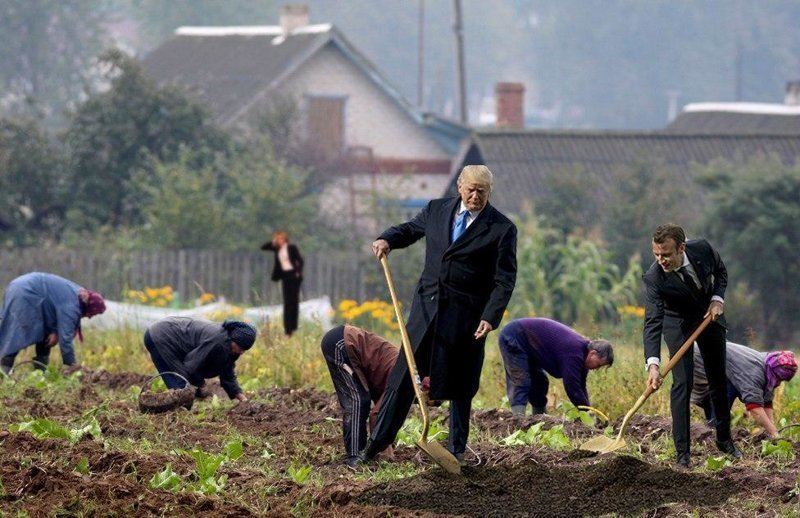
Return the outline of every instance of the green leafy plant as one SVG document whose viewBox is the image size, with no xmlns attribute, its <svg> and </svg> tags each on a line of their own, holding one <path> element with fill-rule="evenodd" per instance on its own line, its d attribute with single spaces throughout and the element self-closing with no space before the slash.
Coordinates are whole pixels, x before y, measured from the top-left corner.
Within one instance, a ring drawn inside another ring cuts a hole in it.
<svg viewBox="0 0 800 518">
<path fill-rule="evenodd" d="M 725 467 L 732 465 L 731 461 L 725 456 L 720 456 L 716 457 L 708 457 L 705 462 L 705 468 L 710 471 L 717 471 Z"/>
<path fill-rule="evenodd" d="M 568 422 L 573 422 L 578 420 L 586 426 L 592 427 L 595 423 L 593 416 L 587 412 L 579 409 L 571 403 L 566 401 L 563 401 L 558 404 L 556 408 L 562 412 L 565 420 Z"/>
<path fill-rule="evenodd" d="M 287 472 L 289 476 L 292 480 L 298 484 L 302 485 L 306 483 L 311 473 L 312 469 L 312 465 L 306 465 L 298 467 L 292 465 L 287 468 Z"/>
<path fill-rule="evenodd" d="M 81 457 L 76 466 L 74 470 L 79 473 L 85 475 L 89 474 L 89 462 L 87 457 Z"/>
<path fill-rule="evenodd" d="M 53 420 L 41 418 L 15 424 L 10 427 L 10 430 L 14 432 L 29 432 L 37 438 L 42 439 L 42 438 L 65 439 L 74 444 L 78 442 L 84 435 L 90 435 L 97 440 L 103 435 L 97 419 L 93 417 L 81 427 L 72 429 L 67 428 Z"/>
<path fill-rule="evenodd" d="M 174 492 L 180 490 L 183 483 L 183 481 L 180 476 L 172 470 L 171 464 L 168 463 L 164 469 L 160 472 L 155 473 L 149 482 L 149 486 L 154 489 L 162 489 Z"/>
<path fill-rule="evenodd" d="M 563 425 L 556 425 L 547 430 L 543 430 L 544 422 L 539 422 L 530 427 L 526 430 L 517 430 L 500 441 L 505 445 L 510 446 L 532 445 L 536 444 L 546 446 L 555 449 L 567 449 L 571 448 L 571 443 L 569 439 L 563 432 Z"/>
<path fill-rule="evenodd" d="M 413 447 L 421 435 L 422 423 L 417 417 L 413 417 L 407 420 L 397 435 L 397 443 L 406 446 Z M 430 423 L 428 433 L 428 438 L 438 440 L 446 440 L 449 434 L 448 426 L 444 422 L 441 416 Z"/>
<path fill-rule="evenodd" d="M 784 439 L 780 439 L 774 442 L 766 441 L 762 442 L 762 456 L 772 456 L 787 460 L 793 460 L 795 456 L 792 443 Z"/>
</svg>

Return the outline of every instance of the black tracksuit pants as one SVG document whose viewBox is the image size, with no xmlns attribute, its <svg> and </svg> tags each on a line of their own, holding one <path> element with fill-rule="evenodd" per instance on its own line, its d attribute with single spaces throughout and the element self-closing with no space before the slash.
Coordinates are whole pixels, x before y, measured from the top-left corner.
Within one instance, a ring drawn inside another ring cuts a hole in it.
<svg viewBox="0 0 800 518">
<path fill-rule="evenodd" d="M 353 372 L 344 345 L 344 326 L 338 326 L 325 334 L 321 344 L 322 352 L 328 366 L 342 412 L 342 429 L 345 449 L 348 457 L 354 457 L 364 448 L 367 438 L 367 422 L 369 418 L 371 403 L 370 394 Z"/>
</svg>

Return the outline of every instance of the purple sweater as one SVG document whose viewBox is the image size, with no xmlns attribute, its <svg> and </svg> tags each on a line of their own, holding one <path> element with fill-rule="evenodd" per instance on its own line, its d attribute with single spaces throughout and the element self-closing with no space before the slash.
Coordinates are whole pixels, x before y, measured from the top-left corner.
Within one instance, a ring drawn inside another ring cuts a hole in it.
<svg viewBox="0 0 800 518">
<path fill-rule="evenodd" d="M 512 321 L 501 332 L 512 337 L 523 347 L 527 346 L 531 361 L 555 378 L 561 378 L 566 392 L 573 405 L 589 405 L 589 399 L 586 387 L 586 379 L 588 372 L 585 363 L 589 339 L 579 334 L 569 327 L 554 320 L 543 318 L 523 318 Z"/>
</svg>

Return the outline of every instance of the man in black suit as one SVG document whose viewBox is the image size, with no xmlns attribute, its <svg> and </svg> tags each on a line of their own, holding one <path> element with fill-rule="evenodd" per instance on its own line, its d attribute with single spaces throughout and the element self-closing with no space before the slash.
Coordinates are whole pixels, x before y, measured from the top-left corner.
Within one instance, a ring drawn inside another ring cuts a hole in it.
<svg viewBox="0 0 800 518">
<path fill-rule="evenodd" d="M 516 277 L 516 226 L 488 202 L 493 182 L 492 174 L 486 166 L 473 165 L 463 167 L 457 182 L 459 197 L 433 200 L 412 220 L 385 230 L 371 246 L 377 258 L 395 249 L 404 248 L 425 237 L 426 241 L 425 265 L 414 294 L 408 321 L 408 332 L 421 376 L 430 376 L 430 398 L 434 400 L 450 400 L 450 429 L 448 448 L 462 464 L 469 430 L 471 402 L 478 389 L 486 336 L 499 325 L 514 288 Z M 362 455 L 363 459 L 370 459 L 393 442 L 408 413 L 414 394 L 405 357 L 400 355 L 391 374 L 375 428 Z"/>
<path fill-rule="evenodd" d="M 718 253 L 707 241 L 700 239 L 687 242 L 682 227 L 672 224 L 663 224 L 656 229 L 652 238 L 652 249 L 656 260 L 643 276 L 646 287 L 645 317 L 643 334 L 644 348 L 649 376 L 648 384 L 657 390 L 662 382 L 659 372 L 661 338 L 663 334 L 671 357 L 707 315 L 711 315 L 712 321 L 696 340 L 704 362 L 715 410 L 717 448 L 737 459 L 742 456 L 731 439 L 729 409 L 726 390 L 726 328 L 723 314 L 725 289 L 727 285 L 727 271 Z M 690 396 L 693 384 L 693 356 L 690 350 L 672 369 L 673 381 L 671 395 L 672 430 L 678 465 L 690 467 Z"/>
</svg>

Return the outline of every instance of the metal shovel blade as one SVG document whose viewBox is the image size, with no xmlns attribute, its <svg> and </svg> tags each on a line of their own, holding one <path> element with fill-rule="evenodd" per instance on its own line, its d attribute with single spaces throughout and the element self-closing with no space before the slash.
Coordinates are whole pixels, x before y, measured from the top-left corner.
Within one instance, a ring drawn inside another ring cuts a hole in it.
<svg viewBox="0 0 800 518">
<path fill-rule="evenodd" d="M 416 441 L 416 445 L 427 454 L 440 466 L 447 472 L 457 475 L 461 473 L 461 468 L 458 461 L 452 453 L 439 443 L 434 441 L 428 442 L 425 438 L 421 438 Z"/>
<path fill-rule="evenodd" d="M 580 450 L 591 451 L 601 453 L 608 453 L 625 447 L 626 445 L 624 439 L 620 438 L 613 439 L 605 436 L 598 436 L 587 441 L 580 446 Z"/>
</svg>

